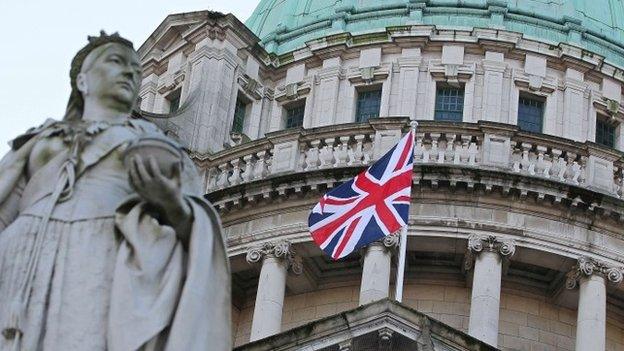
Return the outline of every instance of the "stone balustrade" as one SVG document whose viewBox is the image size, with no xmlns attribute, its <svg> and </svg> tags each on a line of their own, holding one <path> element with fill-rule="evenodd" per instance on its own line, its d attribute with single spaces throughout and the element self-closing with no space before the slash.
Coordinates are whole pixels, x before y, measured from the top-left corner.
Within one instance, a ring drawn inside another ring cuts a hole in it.
<svg viewBox="0 0 624 351">
<path fill-rule="evenodd" d="M 598 146 L 590 142 L 582 143 L 547 135 L 522 132 L 514 126 L 490 122 L 468 123 L 447 123 L 431 121 L 421 121 L 417 131 L 414 153 L 414 164 L 455 167 L 464 167 L 499 171 L 568 184 L 619 198 L 624 198 L 624 158 L 622 152 Z M 242 144 L 222 151 L 199 162 L 205 170 L 206 193 L 210 193 L 222 189 L 267 178 L 333 168 L 360 167 L 370 164 L 392 147 L 409 128 L 409 119 L 402 117 L 387 117 L 366 122 L 337 125 L 310 129 L 284 130 L 267 134 L 265 138 Z"/>
</svg>

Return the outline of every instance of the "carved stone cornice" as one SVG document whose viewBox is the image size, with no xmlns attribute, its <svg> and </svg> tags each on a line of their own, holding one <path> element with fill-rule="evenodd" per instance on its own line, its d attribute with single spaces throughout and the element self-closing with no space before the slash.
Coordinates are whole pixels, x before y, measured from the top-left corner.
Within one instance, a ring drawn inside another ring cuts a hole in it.
<svg viewBox="0 0 624 351">
<path fill-rule="evenodd" d="M 496 252 L 501 255 L 502 258 L 509 259 L 514 255 L 516 247 L 515 241 L 512 239 L 500 239 L 493 235 L 481 235 L 473 234 L 468 239 L 467 254 L 464 263 L 464 270 L 467 271 L 473 268 L 475 257 L 482 252 L 487 251 L 492 252 Z"/>
<path fill-rule="evenodd" d="M 374 67 L 350 68 L 346 73 L 346 77 L 351 83 L 356 84 L 365 84 L 382 83 L 390 74 L 392 70 L 392 65 L 385 64 L 385 65 Z"/>
<path fill-rule="evenodd" d="M 252 78 L 246 74 L 244 74 L 238 77 L 237 81 L 240 87 L 244 90 L 246 94 L 252 97 L 256 100 L 262 99 L 262 94 L 263 92 L 262 87 L 258 81 Z"/>
<path fill-rule="evenodd" d="M 526 73 L 523 69 L 519 69 L 515 68 L 517 69 L 513 69 L 513 80 L 516 86 L 527 89 L 533 92 L 537 92 L 545 94 L 549 94 L 553 92 L 557 89 L 558 85 L 556 78 L 549 76 L 543 77 L 536 75 Z"/>
<path fill-rule="evenodd" d="M 252 264 L 260 262 L 264 260 L 264 258 L 269 257 L 276 258 L 284 260 L 287 265 L 287 269 L 289 269 L 295 274 L 301 274 L 303 270 L 302 264 L 299 258 L 295 256 L 295 252 L 290 242 L 288 241 L 280 241 L 276 242 L 267 242 L 255 247 L 249 248 L 246 255 L 246 259 L 248 263 Z"/>
<path fill-rule="evenodd" d="M 462 82 L 464 83 L 470 80 L 475 73 L 476 69 L 475 63 L 457 64 L 443 64 L 441 60 L 430 60 L 429 65 L 429 71 L 434 80 L 443 81 L 450 83 L 457 83 Z"/>
<path fill-rule="evenodd" d="M 172 73 L 168 73 L 162 76 L 159 83 L 157 87 L 157 91 L 161 94 L 166 94 L 172 91 L 181 86 L 182 83 L 185 79 L 186 73 L 183 67 L 179 68 Z"/>
<path fill-rule="evenodd" d="M 310 81 L 314 79 L 309 79 L 299 82 L 291 83 L 277 87 L 274 93 L 274 99 L 280 102 L 283 102 L 288 100 L 292 101 L 306 96 L 311 90 L 312 82 Z"/>
<path fill-rule="evenodd" d="M 595 274 L 600 274 L 608 281 L 615 284 L 620 283 L 624 277 L 624 267 L 621 266 L 617 267 L 595 259 L 587 257 L 580 257 L 577 261 L 577 263 L 567 275 L 566 284 L 566 289 L 573 289 L 577 287 L 580 279 L 584 277 L 589 277 Z"/>
</svg>

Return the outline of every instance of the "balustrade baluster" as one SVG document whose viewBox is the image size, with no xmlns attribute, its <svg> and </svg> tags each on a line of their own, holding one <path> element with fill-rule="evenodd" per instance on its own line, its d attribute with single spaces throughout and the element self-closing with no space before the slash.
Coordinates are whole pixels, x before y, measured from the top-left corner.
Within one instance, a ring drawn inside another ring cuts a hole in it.
<svg viewBox="0 0 624 351">
<path fill-rule="evenodd" d="M 542 177 L 549 178 L 550 163 L 545 155 L 546 151 L 547 151 L 547 147 L 539 145 L 536 147 L 538 156 L 535 165 L 535 171 L 537 175 Z"/>
<path fill-rule="evenodd" d="M 319 150 L 320 140 L 314 140 L 310 142 L 311 147 L 306 151 L 306 170 L 315 170 L 318 168 L 319 162 Z"/>
<path fill-rule="evenodd" d="M 373 161 L 373 148 L 375 136 L 374 133 L 370 134 L 369 135 L 370 142 L 364 144 L 363 149 L 363 162 L 366 166 L 367 165 Z"/>
<path fill-rule="evenodd" d="M 414 163 L 424 162 L 423 155 L 424 157 L 424 148 L 423 144 L 424 138 L 424 133 L 416 133 L 416 141 L 414 149 Z"/>
<path fill-rule="evenodd" d="M 529 154 L 532 146 L 530 143 L 523 143 L 521 144 L 522 150 L 522 159 L 521 161 L 522 171 L 531 175 L 535 175 L 535 162 L 532 162 L 531 158 Z"/>
<path fill-rule="evenodd" d="M 218 188 L 223 188 L 229 185 L 228 179 L 229 177 L 229 169 L 228 171 L 229 166 L 229 162 L 224 162 L 226 163 L 223 163 L 218 166 L 219 172 L 218 178 L 216 184 Z"/>
<path fill-rule="evenodd" d="M 306 166 L 306 152 L 307 144 L 304 142 L 299 142 L 299 150 L 297 167 L 297 171 L 301 172 L 305 170 Z"/>
<path fill-rule="evenodd" d="M 267 160 L 266 161 L 267 152 L 265 151 L 259 151 L 256 155 L 257 159 L 254 165 L 253 175 L 255 180 L 261 179 L 265 177 L 268 173 Z"/>
<path fill-rule="evenodd" d="M 349 148 L 349 165 L 358 165 L 362 164 L 362 159 L 364 155 L 362 149 L 363 151 L 363 142 L 366 135 L 359 134 L 354 136 L 355 142 L 351 148 Z"/>
<path fill-rule="evenodd" d="M 334 156 L 336 160 L 335 167 L 343 167 L 347 165 L 348 159 L 349 157 L 348 148 L 349 150 L 348 143 L 351 137 L 347 136 L 339 137 L 340 144 L 335 147 Z"/>
<path fill-rule="evenodd" d="M 253 178 L 253 166 L 252 161 L 253 155 L 252 154 L 243 156 L 244 166 L 244 170 L 241 176 L 243 182 L 248 182 L 252 180 Z"/>
<path fill-rule="evenodd" d="M 207 192 L 208 192 L 216 188 L 217 179 L 218 175 L 218 170 L 216 167 L 212 167 L 208 169 L 207 168 L 206 175 L 207 180 L 206 184 L 207 188 Z"/>
<path fill-rule="evenodd" d="M 477 163 L 477 158 L 479 154 L 479 149 L 477 145 L 477 142 L 473 142 L 471 141 L 469 145 L 468 152 L 468 164 L 474 167 Z"/>
<path fill-rule="evenodd" d="M 239 159 L 235 159 L 230 161 L 230 163 L 232 166 L 232 171 L 230 176 L 228 179 L 230 185 L 235 185 L 239 184 L 241 180 L 240 161 Z"/>
</svg>

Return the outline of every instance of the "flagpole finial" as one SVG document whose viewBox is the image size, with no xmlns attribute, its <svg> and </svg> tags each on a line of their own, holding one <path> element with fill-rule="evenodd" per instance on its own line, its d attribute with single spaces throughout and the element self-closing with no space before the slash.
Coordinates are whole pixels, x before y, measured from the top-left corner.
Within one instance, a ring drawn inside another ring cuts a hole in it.
<svg viewBox="0 0 624 351">
<path fill-rule="evenodd" d="M 417 126 L 420 124 L 415 120 L 410 120 L 410 129 L 411 129 L 415 132 L 417 128 Z"/>
</svg>

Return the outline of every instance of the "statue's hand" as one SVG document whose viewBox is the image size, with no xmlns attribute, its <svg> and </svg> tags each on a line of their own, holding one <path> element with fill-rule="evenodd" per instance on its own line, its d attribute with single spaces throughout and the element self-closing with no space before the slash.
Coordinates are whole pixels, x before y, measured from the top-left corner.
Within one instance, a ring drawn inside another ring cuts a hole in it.
<svg viewBox="0 0 624 351">
<path fill-rule="evenodd" d="M 153 206 L 166 221 L 170 225 L 175 229 L 180 239 L 185 241 L 189 234 L 192 214 L 190 206 L 186 201 L 182 193 L 181 186 L 180 166 L 176 165 L 172 171 L 172 175 L 170 178 L 162 174 L 156 160 L 151 156 L 145 161 L 140 155 L 136 155 L 131 159 L 129 173 L 130 181 L 133 187 L 140 196 L 148 203 Z"/>
</svg>

